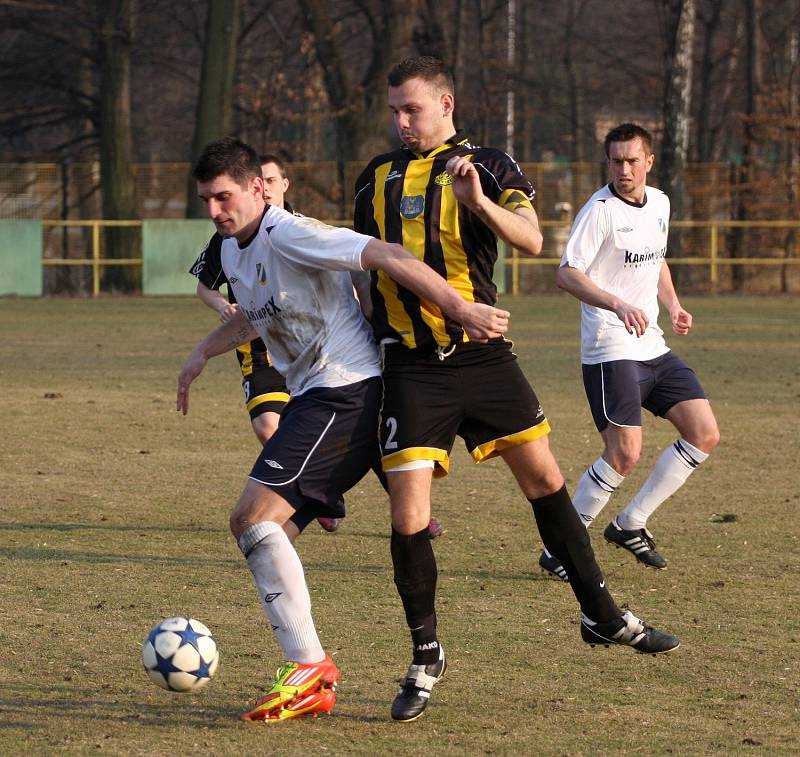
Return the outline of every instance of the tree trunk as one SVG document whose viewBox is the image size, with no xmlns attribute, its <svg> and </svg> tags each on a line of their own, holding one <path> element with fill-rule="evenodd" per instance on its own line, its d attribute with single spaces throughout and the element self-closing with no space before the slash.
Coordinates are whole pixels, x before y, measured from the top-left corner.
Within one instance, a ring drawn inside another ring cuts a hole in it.
<svg viewBox="0 0 800 757">
<path fill-rule="evenodd" d="M 100 144 L 101 178 L 104 220 L 137 218 L 132 160 L 130 117 L 130 56 L 132 39 L 132 15 L 136 0 L 98 0 L 97 7 L 99 23 L 100 113 Z M 106 228 L 104 256 L 108 258 L 139 258 L 141 233 L 138 228 Z M 141 278 L 134 266 L 107 266 L 103 279 L 106 286 L 127 291 L 134 289 Z"/>
<path fill-rule="evenodd" d="M 788 218 L 797 217 L 798 203 L 800 196 L 800 138 L 798 134 L 800 111 L 800 93 L 798 93 L 798 62 L 800 58 L 800 34 L 794 25 L 788 35 L 786 54 L 786 84 L 788 104 L 787 108 L 790 128 L 786 130 L 787 193 L 789 208 Z M 788 259 L 796 258 L 797 234 L 796 229 L 789 229 L 784 244 L 784 257 Z M 781 269 L 780 282 L 782 293 L 789 292 L 789 266 L 783 265 Z M 792 0 L 789 4 L 790 18 L 797 19 L 800 12 L 800 0 Z"/>
<path fill-rule="evenodd" d="M 699 104 L 697 122 L 695 159 L 699 162 L 711 162 L 714 138 L 710 121 L 711 102 L 713 89 L 712 85 L 714 70 L 714 47 L 720 19 L 722 0 L 713 0 L 710 4 L 709 15 L 703 19 L 703 49 L 699 80 Z"/>
<path fill-rule="evenodd" d="M 582 93 L 578 80 L 578 71 L 574 56 L 575 30 L 576 23 L 583 11 L 584 3 L 579 3 L 576 8 L 576 0 L 568 0 L 567 7 L 567 15 L 564 25 L 562 44 L 562 62 L 564 66 L 567 83 L 567 90 L 570 133 L 570 159 L 574 162 L 580 162 L 584 161 L 583 140 L 582 136 L 583 130 L 582 123 L 581 104 L 580 100 Z"/>
<path fill-rule="evenodd" d="M 237 44 L 240 20 L 240 0 L 209 0 L 206 22 L 204 47 L 191 158 L 193 164 L 198 159 L 205 146 L 216 139 L 230 135 L 232 128 L 233 91 L 235 76 Z M 205 206 L 197 196 L 195 180 L 190 177 L 187 189 L 187 218 L 204 218 L 206 214 Z"/>
<path fill-rule="evenodd" d="M 687 161 L 691 112 L 691 97 L 693 66 L 693 48 L 696 10 L 694 0 L 670 0 L 669 14 L 666 93 L 664 104 L 664 133 L 660 161 L 659 179 L 660 187 L 670 198 L 672 218 L 682 219 L 688 209 L 684 200 L 684 173 Z M 681 257 L 683 248 L 681 233 L 674 227 L 671 231 L 670 254 L 675 257 Z M 678 285 L 684 277 L 682 267 L 672 271 Z"/>
<path fill-rule="evenodd" d="M 762 87 L 761 46 L 759 29 L 761 13 L 761 0 L 744 0 L 745 18 L 746 68 L 743 160 L 739 174 L 745 185 L 737 193 L 735 216 L 737 220 L 749 220 L 749 206 L 754 197 L 755 168 L 757 164 L 759 152 L 758 148 L 756 122 L 759 109 L 759 95 Z M 742 257 L 753 253 L 753 250 L 745 250 L 743 229 L 735 229 L 731 235 L 731 257 Z M 733 290 L 739 292 L 744 289 L 747 274 L 743 266 L 735 265 L 732 271 Z"/>
<path fill-rule="evenodd" d="M 308 30 L 314 37 L 316 59 L 322 71 L 324 84 L 333 113 L 336 141 L 338 184 L 335 192 L 341 218 L 349 217 L 350 188 L 345 186 L 345 165 L 347 161 L 366 160 L 389 147 L 388 134 L 388 123 L 386 103 L 386 75 L 391 66 L 410 54 L 412 36 L 419 0 L 387 0 L 381 4 L 379 15 L 370 14 L 365 8 L 366 20 L 372 35 L 368 65 L 360 82 L 354 83 L 347 69 L 342 49 L 335 35 L 336 23 L 329 13 L 330 5 L 326 0 L 300 0 Z"/>
</svg>

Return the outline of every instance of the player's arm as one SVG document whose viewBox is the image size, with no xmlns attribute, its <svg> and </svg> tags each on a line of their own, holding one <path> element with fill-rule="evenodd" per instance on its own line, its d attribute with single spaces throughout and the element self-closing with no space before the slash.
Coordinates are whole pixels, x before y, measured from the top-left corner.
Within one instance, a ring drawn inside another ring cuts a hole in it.
<svg viewBox="0 0 800 757">
<path fill-rule="evenodd" d="M 630 334 L 643 335 L 649 323 L 649 319 L 644 311 L 626 302 L 598 286 L 582 271 L 571 266 L 567 263 L 562 263 L 557 273 L 556 282 L 558 287 L 568 292 L 583 302 L 596 307 L 614 312 L 623 323 Z"/>
<path fill-rule="evenodd" d="M 367 321 L 371 319 L 373 310 L 372 305 L 370 289 L 370 275 L 365 271 L 351 271 L 350 274 L 356 296 L 359 302 L 363 314 Z"/>
<path fill-rule="evenodd" d="M 687 335 L 692 326 L 693 320 L 692 315 L 682 307 L 676 292 L 667 262 L 663 261 L 659 276 L 658 289 L 658 299 L 662 303 L 669 313 L 672 325 L 673 332 L 678 335 Z"/>
<path fill-rule="evenodd" d="M 519 206 L 512 210 L 501 207 L 484 193 L 477 170 L 474 164 L 462 156 L 456 156 L 447 161 L 446 170 L 453 178 L 453 190 L 458 201 L 479 217 L 496 235 L 511 246 L 531 255 L 539 255 L 542 249 L 543 239 L 539 226 L 536 212 L 530 207 Z"/>
<path fill-rule="evenodd" d="M 231 303 L 217 290 L 208 287 L 198 280 L 196 292 L 199 299 L 210 308 L 219 314 L 221 322 L 225 323 L 232 319 L 239 308 L 236 305 Z"/>
<path fill-rule="evenodd" d="M 366 270 L 382 270 L 397 283 L 438 306 L 443 313 L 462 326 L 471 339 L 478 341 L 501 336 L 507 331 L 510 313 L 485 304 L 465 301 L 447 281 L 426 264 L 399 245 L 387 243 L 381 240 L 370 239 L 361 253 L 361 266 Z"/>
<path fill-rule="evenodd" d="M 206 336 L 192 351 L 184 363 L 179 374 L 176 403 L 176 409 L 185 415 L 189 408 L 189 389 L 191 384 L 202 372 L 210 358 L 224 353 L 234 349 L 239 345 L 256 337 L 256 333 L 241 311 L 237 309 L 233 317 Z"/>
</svg>

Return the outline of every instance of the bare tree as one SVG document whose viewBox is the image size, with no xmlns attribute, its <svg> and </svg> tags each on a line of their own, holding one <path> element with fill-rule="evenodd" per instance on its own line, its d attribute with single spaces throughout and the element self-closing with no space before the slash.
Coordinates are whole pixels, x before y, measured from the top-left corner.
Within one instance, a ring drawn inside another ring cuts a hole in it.
<svg viewBox="0 0 800 757">
<path fill-rule="evenodd" d="M 237 47 L 240 18 L 240 0 L 210 0 L 208 4 L 199 91 L 191 153 L 193 162 L 199 157 L 205 145 L 214 140 L 232 132 L 233 91 L 237 57 Z M 197 196 L 195 183 L 190 176 L 187 194 L 187 218 L 205 218 L 205 207 Z"/>
<path fill-rule="evenodd" d="M 693 49 L 696 13 L 694 0 L 664 0 L 667 4 L 667 58 L 663 121 L 664 129 L 659 166 L 659 183 L 661 188 L 670 198 L 672 218 L 682 219 L 687 209 L 684 188 L 684 173 L 687 163 L 690 129 L 693 62 Z M 680 230 L 672 228 L 670 246 L 675 257 L 681 257 L 683 245 Z M 675 272 L 677 280 L 682 279 L 682 269 L 678 268 Z"/>
<path fill-rule="evenodd" d="M 109 220 L 128 220 L 137 218 L 132 161 L 130 95 L 130 56 L 132 43 L 134 0 L 97 0 L 96 9 L 98 16 L 98 60 L 100 71 L 100 152 L 103 218 Z M 105 229 L 106 258 L 138 258 L 140 234 L 138 230 L 124 227 Z M 134 287 L 138 277 L 132 267 L 106 267 L 104 278 L 106 285 L 128 290 Z"/>
</svg>

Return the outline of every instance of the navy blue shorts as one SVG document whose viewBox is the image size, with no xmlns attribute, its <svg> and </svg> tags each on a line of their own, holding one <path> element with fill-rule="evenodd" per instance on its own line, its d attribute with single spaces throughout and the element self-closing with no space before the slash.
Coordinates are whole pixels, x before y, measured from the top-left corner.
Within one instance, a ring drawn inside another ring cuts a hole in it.
<svg viewBox="0 0 800 757">
<path fill-rule="evenodd" d="M 283 411 L 278 429 L 265 445 L 250 474 L 250 478 L 267 486 L 287 500 L 297 512 L 303 511 L 303 518 L 291 518 L 300 526 L 319 516 L 341 518 L 345 515 L 342 495 L 360 481 L 379 459 L 378 433 L 378 418 L 383 392 L 381 377 L 374 377 L 351 385 L 335 388 L 315 388 L 291 399 Z"/>
<path fill-rule="evenodd" d="M 622 360 L 583 365 L 583 380 L 592 415 L 597 429 L 602 432 L 610 424 L 623 427 L 641 427 L 641 407 L 662 418 L 672 407 L 680 402 L 693 399 L 705 399 L 706 395 L 694 371 L 672 352 L 647 361 Z"/>
</svg>

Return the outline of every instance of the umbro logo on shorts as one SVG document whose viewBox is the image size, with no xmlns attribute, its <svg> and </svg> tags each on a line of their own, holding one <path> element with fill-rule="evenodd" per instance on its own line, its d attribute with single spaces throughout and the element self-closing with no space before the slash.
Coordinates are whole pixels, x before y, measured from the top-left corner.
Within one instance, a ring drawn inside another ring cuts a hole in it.
<svg viewBox="0 0 800 757">
<path fill-rule="evenodd" d="M 274 468 L 278 469 L 283 470 L 283 466 L 277 462 L 273 460 L 269 459 L 265 459 L 264 462 L 271 467 Z"/>
</svg>

